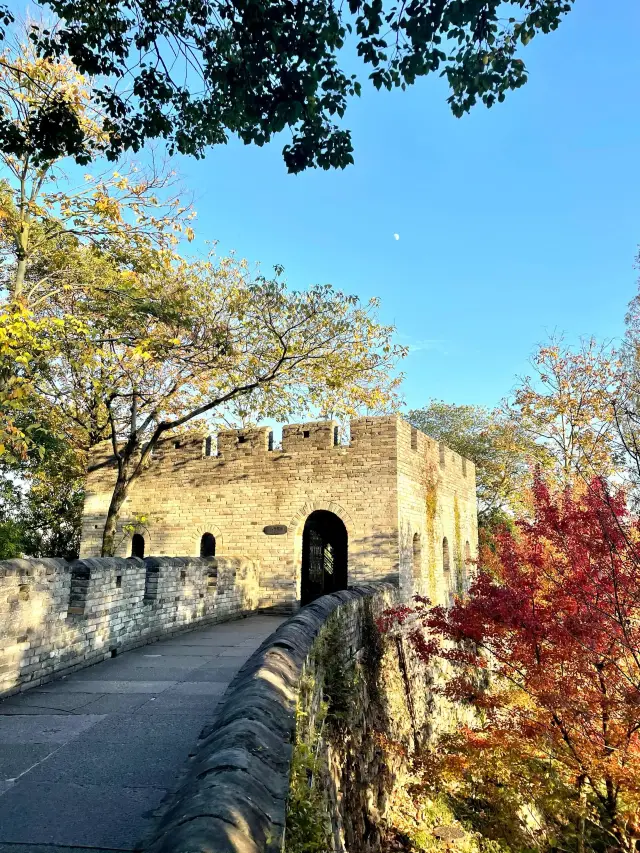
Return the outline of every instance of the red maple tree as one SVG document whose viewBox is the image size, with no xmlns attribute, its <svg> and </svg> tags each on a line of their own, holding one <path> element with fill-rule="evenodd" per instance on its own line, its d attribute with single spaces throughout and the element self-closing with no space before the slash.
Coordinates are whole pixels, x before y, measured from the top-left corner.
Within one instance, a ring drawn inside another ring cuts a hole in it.
<svg viewBox="0 0 640 853">
<path fill-rule="evenodd" d="M 452 664 L 444 692 L 453 700 L 471 702 L 481 709 L 477 728 L 463 730 L 465 748 L 490 756 L 496 748 L 515 756 L 535 758 L 538 766 L 554 767 L 547 779 L 560 778 L 576 793 L 576 802 L 584 805 L 579 849 L 584 849 L 584 822 L 599 825 L 605 848 L 631 850 L 636 844 L 640 802 L 640 523 L 628 513 L 623 495 L 610 493 L 605 483 L 597 479 L 584 489 L 554 493 L 539 479 L 535 484 L 532 517 L 497 535 L 495 549 L 483 549 L 477 575 L 467 596 L 446 610 L 420 598 L 416 608 L 401 608 L 388 616 L 391 622 L 416 613 L 423 629 L 410 631 L 419 654 L 427 663 L 439 658 Z M 490 671 L 491 679 L 477 677 Z"/>
</svg>

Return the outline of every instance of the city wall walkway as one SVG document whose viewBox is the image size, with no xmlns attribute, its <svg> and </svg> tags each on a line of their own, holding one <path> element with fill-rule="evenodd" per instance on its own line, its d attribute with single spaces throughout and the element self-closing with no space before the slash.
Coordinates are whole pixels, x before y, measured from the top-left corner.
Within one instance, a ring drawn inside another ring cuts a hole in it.
<svg viewBox="0 0 640 853">
<path fill-rule="evenodd" d="M 0 702 L 0 853 L 100 853 L 137 850 L 165 794 L 175 789 L 181 769 L 204 726 L 211 721 L 219 699 L 243 663 L 284 620 L 277 616 L 255 615 L 241 620 L 213 625 L 133 650 L 64 678 Z"/>
</svg>

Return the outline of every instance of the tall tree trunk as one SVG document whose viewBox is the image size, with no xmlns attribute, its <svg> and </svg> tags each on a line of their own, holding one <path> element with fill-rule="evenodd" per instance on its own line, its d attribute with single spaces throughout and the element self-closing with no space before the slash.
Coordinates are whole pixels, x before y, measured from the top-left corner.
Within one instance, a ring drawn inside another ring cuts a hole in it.
<svg viewBox="0 0 640 853">
<path fill-rule="evenodd" d="M 577 853 L 585 853 L 585 842 L 586 820 L 585 818 L 587 806 L 587 795 L 584 776 L 580 776 L 578 780 L 578 785 L 580 809 L 577 821 L 577 833 L 578 837 L 577 848 Z"/>
<path fill-rule="evenodd" d="M 13 296 L 14 300 L 21 300 L 23 293 L 27 267 L 27 260 L 26 256 L 19 256 L 17 261 L 16 272 L 14 281 Z"/>
<path fill-rule="evenodd" d="M 30 240 L 31 213 L 28 200 L 26 179 L 28 173 L 29 163 L 28 158 L 24 161 L 20 182 L 18 208 L 20 220 L 14 235 L 17 263 L 14 280 L 13 299 L 17 301 L 22 300 L 26 277 Z"/>
<path fill-rule="evenodd" d="M 612 778 L 605 778 L 606 793 L 605 811 L 608 819 L 611 834 L 618 839 L 619 847 L 620 850 L 630 850 L 632 845 L 625 827 L 624 822 L 621 826 L 620 816 L 618 810 L 618 798 Z M 606 750 L 610 755 L 610 749 Z"/>
<path fill-rule="evenodd" d="M 102 542 L 101 557 L 114 556 L 117 545 L 116 538 L 117 527 L 122 507 L 129 493 L 130 488 L 140 475 L 150 452 L 153 441 L 149 442 L 145 452 L 141 452 L 138 434 L 132 433 L 127 442 L 118 453 L 118 472 L 105 523 Z"/>
<path fill-rule="evenodd" d="M 101 553 L 102 557 L 114 556 L 116 548 L 116 539 L 117 525 L 120 515 L 121 509 L 127 497 L 131 481 L 127 478 L 125 466 L 120 466 L 116 483 L 113 492 L 106 519 L 103 534 Z"/>
</svg>

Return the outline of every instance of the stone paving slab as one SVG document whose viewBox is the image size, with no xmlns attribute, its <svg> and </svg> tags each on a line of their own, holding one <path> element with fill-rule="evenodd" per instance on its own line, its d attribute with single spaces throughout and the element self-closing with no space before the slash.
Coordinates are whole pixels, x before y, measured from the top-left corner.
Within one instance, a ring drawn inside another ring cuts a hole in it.
<svg viewBox="0 0 640 853">
<path fill-rule="evenodd" d="M 164 667 L 161 659 L 155 661 L 152 666 L 138 667 L 129 664 L 106 668 L 100 672 L 93 672 L 87 671 L 70 677 L 66 682 L 70 689 L 82 691 L 84 683 L 94 684 L 103 681 L 111 683 L 124 681 L 128 682 L 137 681 L 144 683 L 153 683 L 163 681 L 177 682 L 189 670 L 182 667 Z M 90 669 L 97 669 L 97 666 Z M 156 692 L 152 690 L 147 692 Z"/>
<path fill-rule="evenodd" d="M 134 693 L 160 693 L 175 684 L 176 680 L 164 681 L 144 681 L 135 679 L 103 680 L 70 680 L 55 682 L 60 692 L 115 693 L 129 694 Z M 97 664 L 100 666 L 105 664 Z"/>
<path fill-rule="evenodd" d="M 221 696 L 224 692 L 228 683 L 223 681 L 213 682 L 194 682 L 184 681 L 167 690 L 163 695 L 166 697 L 189 695 L 194 696 Z"/>
<path fill-rule="evenodd" d="M 164 693 L 151 700 L 149 704 L 142 707 L 137 713 L 151 716 L 169 714 L 174 715 L 180 712 L 187 714 L 196 712 L 204 716 L 208 715 L 209 719 L 213 717 L 217 706 L 223 695 L 222 693 L 211 695 L 198 695 L 172 694 Z"/>
<path fill-rule="evenodd" d="M 246 659 L 248 646 L 241 646 L 243 647 L 229 648 L 225 648 L 217 658 L 216 660 L 221 662 L 226 659 L 242 658 L 243 660 Z"/>
<path fill-rule="evenodd" d="M 80 735 L 77 742 L 81 744 L 87 740 L 96 743 L 131 743 L 137 741 L 148 742 L 150 723 L 153 728 L 153 739 L 161 743 L 179 741 L 189 748 L 194 744 L 202 728 L 202 715 L 198 713 L 186 714 L 182 713 L 164 714 L 152 717 L 148 713 L 123 714 L 114 713 L 106 716 L 85 734 Z"/>
<path fill-rule="evenodd" d="M 56 782 L 42 783 L 31 783 L 26 775 L 0 797 L 0 830 L 4 841 L 27 845 L 50 844 L 103 847 L 127 850 L 135 850 L 142 829 L 167 792 L 159 788 L 125 788 L 118 784 L 108 785 L 92 785 Z"/>
<path fill-rule="evenodd" d="M 29 844 L 28 846 L 21 844 L 4 844 L 0 843 L 0 853 L 112 853 L 112 851 L 119 851 L 124 848 L 116 848 L 94 847 L 88 848 L 86 847 L 50 845 L 35 845 Z"/>
<path fill-rule="evenodd" d="M 15 779 L 34 767 L 50 755 L 58 747 L 54 744 L 4 744 L 0 750 L 0 778 L 8 782 Z"/>
<path fill-rule="evenodd" d="M 212 635 L 204 638 L 199 636 L 194 639 L 189 636 L 181 637 L 175 637 L 150 645 L 137 647 L 126 654 L 132 658 L 162 656 L 173 654 L 188 654 L 211 657 L 215 656 L 222 647 L 226 647 L 226 641 L 222 642 Z M 211 648 L 212 638 L 216 640 L 216 649 Z"/>
<path fill-rule="evenodd" d="M 50 783 L 66 782 L 86 786 L 100 786 L 106 780 L 117 780 L 119 786 L 126 788 L 155 788 L 172 789 L 176 775 L 174 768 L 182 763 L 192 744 L 181 742 L 151 742 L 146 738 L 123 743 L 95 742 L 89 739 L 77 740 L 59 749 L 46 760 L 32 769 L 29 774 L 29 783 Z"/>
<path fill-rule="evenodd" d="M 66 743 L 76 737 L 83 731 L 104 718 L 100 715 L 77 715 L 67 716 L 42 714 L 37 716 L 22 716 L 14 715 L 3 717 L 0 721 L 0 744 L 29 744 Z"/>
<path fill-rule="evenodd" d="M 203 655 L 203 650 L 211 645 L 212 639 L 208 638 L 205 643 L 195 646 L 185 647 L 172 645 L 172 646 L 157 652 L 150 653 L 146 656 L 140 655 L 138 651 L 134 651 L 127 653 L 127 657 L 137 662 L 142 659 L 146 659 L 150 661 L 156 661 L 160 658 L 170 657 L 176 660 L 176 665 L 180 665 L 179 661 L 183 659 L 196 658 L 204 657 L 208 660 L 214 659 L 216 655 Z"/>
<path fill-rule="evenodd" d="M 200 654 L 196 655 L 180 655 L 167 652 L 162 654 L 146 655 L 126 655 L 120 658 L 121 664 L 117 670 L 123 669 L 132 670 L 137 669 L 141 670 L 163 668 L 191 668 L 198 667 L 207 663 L 211 660 L 211 656 L 204 655 Z M 112 667 L 112 671 L 116 671 L 116 667 Z M 199 649 L 206 648 L 206 647 L 198 647 Z"/>
<path fill-rule="evenodd" d="M 66 694 L 59 691 L 53 692 L 42 689 L 33 689 L 24 693 L 8 698 L 2 702 L 2 713 L 7 714 L 11 708 L 18 708 L 24 713 L 26 708 L 34 708 L 37 712 L 54 713 L 70 713 L 95 701 L 97 697 L 92 693 L 72 693 Z"/>
<path fill-rule="evenodd" d="M 0 702 L 0 853 L 102 853 L 137 850 L 162 799 L 178 782 L 182 768 L 202 729 L 211 722 L 224 691 L 245 660 L 282 621 L 281 617 L 259 616 L 198 630 L 128 652 L 69 676 Z"/>
<path fill-rule="evenodd" d="M 31 716 L 50 715 L 56 715 L 65 716 L 74 715 L 75 712 L 62 709 L 26 705 L 22 707 L 18 705 L 11 705 L 6 707 L 0 706 L 2 716 L 23 716 L 27 715 Z M 91 698 L 96 698 L 94 693 Z"/>
<path fill-rule="evenodd" d="M 241 658 L 236 664 L 223 666 L 206 666 L 193 671 L 189 675 L 189 681 L 194 682 L 208 682 L 206 681 L 228 683 L 240 669 L 244 661 Z"/>
<path fill-rule="evenodd" d="M 121 713 L 133 713 L 145 705 L 150 701 L 150 695 L 141 693 L 129 695 L 116 693 L 110 694 L 92 694 L 93 701 L 83 707 L 83 712 L 110 715 Z"/>
</svg>

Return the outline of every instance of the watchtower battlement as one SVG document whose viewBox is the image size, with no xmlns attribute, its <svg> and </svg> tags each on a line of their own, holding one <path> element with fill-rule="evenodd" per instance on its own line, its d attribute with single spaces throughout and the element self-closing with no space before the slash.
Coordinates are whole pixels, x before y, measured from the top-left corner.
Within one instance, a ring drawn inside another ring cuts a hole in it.
<svg viewBox="0 0 640 853">
<path fill-rule="evenodd" d="M 304 600 L 302 582 L 305 548 L 313 548 L 304 537 L 309 518 L 316 526 L 317 540 L 344 544 L 344 570 L 333 565 L 327 582 L 336 583 L 340 574 L 349 584 L 392 579 L 407 593 L 425 592 L 444 600 L 453 575 L 462 573 L 461 554 L 475 555 L 477 542 L 475 469 L 472 463 L 427 436 L 396 415 L 351 419 L 348 440 L 342 440 L 336 420 L 321 420 L 283 426 L 281 446 L 274 444 L 272 429 L 268 426 L 221 430 L 211 437 L 194 430 L 166 437 L 155 447 L 149 466 L 134 485 L 123 508 L 120 524 L 118 556 L 129 556 L 133 543 L 126 529 L 142 515 L 149 520 L 137 534 L 135 554 L 143 544 L 145 554 L 173 556 L 204 555 L 203 547 L 225 556 L 246 556 L 258 563 L 263 607 Z M 81 548 L 82 557 L 99 555 L 103 527 L 115 479 L 115 461 L 106 443 L 97 449 L 88 473 Z"/>
<path fill-rule="evenodd" d="M 165 438 L 158 443 L 153 455 L 154 460 L 178 464 L 199 459 L 215 459 L 227 461 L 257 457 L 279 458 L 280 454 L 293 455 L 322 451 L 344 453 L 369 453 L 375 448 L 383 448 L 391 454 L 395 446 L 401 453 L 411 451 L 419 457 L 427 457 L 444 468 L 448 465 L 466 472 L 473 469 L 473 463 L 413 427 L 398 416 L 353 418 L 350 422 L 348 439 L 342 440 L 338 421 L 324 420 L 285 425 L 282 430 L 282 439 L 279 445 L 275 445 L 273 429 L 268 426 L 224 429 L 204 437 L 202 430 L 191 430 Z M 112 455 L 110 442 L 105 442 L 95 450 L 90 470 L 105 463 Z"/>
<path fill-rule="evenodd" d="M 281 446 L 275 446 L 273 430 L 269 426 L 231 429 L 224 429 L 215 434 L 203 437 L 200 431 L 192 431 L 181 436 L 175 436 L 160 442 L 158 449 L 154 454 L 158 458 L 163 458 L 183 461 L 196 458 L 240 459 L 272 453 L 303 453 L 307 451 L 324 450 L 339 446 L 339 426 L 337 422 L 324 420 L 283 426 Z"/>
</svg>

